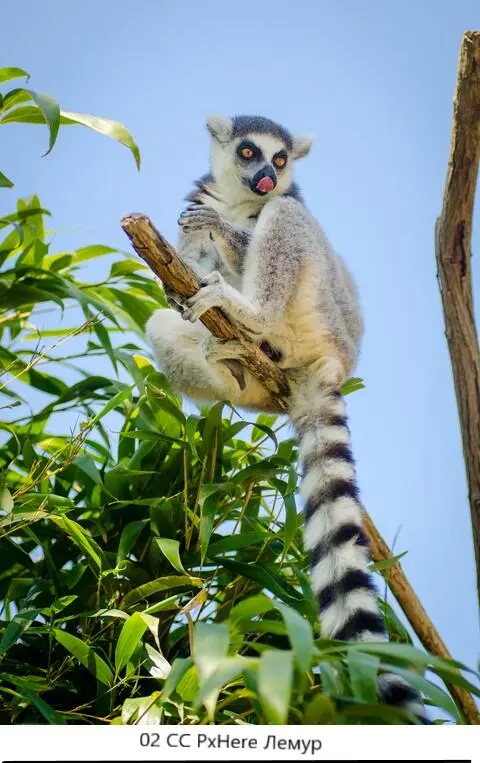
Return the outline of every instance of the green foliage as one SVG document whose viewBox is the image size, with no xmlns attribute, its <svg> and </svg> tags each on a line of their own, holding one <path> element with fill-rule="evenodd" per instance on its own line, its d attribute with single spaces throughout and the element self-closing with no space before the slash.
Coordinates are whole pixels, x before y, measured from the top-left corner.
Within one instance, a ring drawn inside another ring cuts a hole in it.
<svg viewBox="0 0 480 763">
<path fill-rule="evenodd" d="M 387 669 L 410 679 L 434 706 L 459 723 L 458 713 L 448 692 L 425 677 L 426 670 L 479 694 L 478 677 L 457 663 L 441 660 L 414 648 L 407 631 L 386 602 L 383 607 L 394 644 L 344 644 L 321 639 L 302 544 L 302 521 L 296 506 L 296 441 L 278 436 L 284 424 L 269 415 L 243 421 L 225 402 L 201 411 L 185 408 L 153 365 L 143 339 L 144 324 L 164 296 L 142 264 L 132 257 L 116 255 L 102 284 L 84 279 L 84 263 L 96 257 L 112 263 L 112 249 L 98 245 L 53 253 L 41 202 L 36 196 L 18 201 L 16 210 L 1 219 L 0 272 L 0 723 L 306 723 L 405 723 L 405 714 L 377 703 L 377 671 Z M 30 95 L 50 129 L 59 123 L 54 111 Z M 0 81 L 26 73 L 3 69 Z M 361 387 L 361 380 L 352 380 L 350 392 Z M 14 102 L 25 104 L 27 90 Z"/>
<path fill-rule="evenodd" d="M 126 128 L 119 123 L 108 119 L 70 112 L 63 111 L 56 100 L 50 96 L 24 87 L 16 87 L 0 95 L 0 126 L 11 123 L 19 123 L 46 124 L 49 131 L 49 144 L 45 155 L 50 153 L 56 141 L 60 125 L 71 125 L 76 124 L 83 125 L 115 139 L 127 147 L 133 155 L 138 168 L 140 168 L 140 154 L 137 144 Z M 13 79 L 24 78 L 28 81 L 30 75 L 22 69 L 15 67 L 0 68 L 0 85 Z M 13 187 L 13 182 L 0 171 L 0 187 Z"/>
</svg>

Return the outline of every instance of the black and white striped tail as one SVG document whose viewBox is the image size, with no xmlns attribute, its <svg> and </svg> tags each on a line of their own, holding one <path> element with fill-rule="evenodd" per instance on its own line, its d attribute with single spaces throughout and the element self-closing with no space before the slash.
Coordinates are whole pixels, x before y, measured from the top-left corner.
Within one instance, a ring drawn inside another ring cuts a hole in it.
<svg viewBox="0 0 480 763">
<path fill-rule="evenodd" d="M 374 583 L 368 570 L 369 558 L 368 540 L 363 529 L 362 510 L 358 497 L 355 468 L 350 445 L 350 433 L 347 423 L 345 402 L 340 393 L 320 387 L 307 391 L 299 387 L 293 399 L 290 414 L 299 439 L 303 480 L 301 490 L 304 501 L 304 526 L 305 544 L 311 555 L 311 582 L 318 603 L 323 634 L 331 638 L 350 641 L 379 641 L 387 638 L 383 621 L 378 608 Z M 416 691 L 399 677 L 389 674 L 379 676 L 379 694 L 386 703 L 406 708 L 421 721 L 426 722 L 424 708 Z"/>
</svg>

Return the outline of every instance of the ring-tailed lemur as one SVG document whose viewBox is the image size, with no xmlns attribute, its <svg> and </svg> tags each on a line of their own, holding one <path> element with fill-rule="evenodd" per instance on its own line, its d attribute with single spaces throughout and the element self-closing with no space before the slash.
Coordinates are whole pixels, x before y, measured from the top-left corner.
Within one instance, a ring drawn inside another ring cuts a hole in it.
<svg viewBox="0 0 480 763">
<path fill-rule="evenodd" d="M 292 177 L 293 162 L 308 153 L 313 139 L 294 136 L 272 121 L 259 117 L 210 117 L 207 124 L 212 137 L 210 174 L 203 177 L 189 198 L 190 204 L 180 217 L 179 254 L 203 277 L 199 291 L 177 310 L 158 310 L 147 323 L 147 333 L 165 373 L 176 389 L 197 400 L 227 400 L 253 410 L 280 411 L 274 397 L 245 369 L 243 376 L 233 372 L 231 364 L 242 360 L 243 346 L 235 341 L 224 342 L 213 337 L 197 319 L 209 308 L 220 307 L 260 345 L 274 349 L 274 359 L 287 371 L 293 385 L 289 414 L 298 435 L 303 472 L 304 524 L 305 544 L 311 555 L 311 581 L 320 610 L 322 633 L 340 640 L 385 640 L 384 624 L 378 609 L 375 589 L 369 570 L 368 544 L 363 525 L 344 399 L 339 391 L 356 364 L 363 327 L 356 287 L 343 261 L 332 249 L 320 226 L 305 207 Z M 407 708 L 417 718 L 426 722 L 420 696 L 402 679 L 390 674 L 379 676 L 379 691 L 385 702 Z M 168 296 L 175 305 L 175 295 Z"/>
</svg>

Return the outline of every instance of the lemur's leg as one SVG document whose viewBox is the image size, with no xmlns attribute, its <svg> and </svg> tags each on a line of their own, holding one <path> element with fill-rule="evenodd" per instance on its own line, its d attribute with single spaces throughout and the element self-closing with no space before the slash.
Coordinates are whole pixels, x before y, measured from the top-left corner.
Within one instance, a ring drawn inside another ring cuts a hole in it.
<svg viewBox="0 0 480 763">
<path fill-rule="evenodd" d="M 227 367 L 223 369 L 216 364 L 209 364 L 205 357 L 204 346 L 210 334 L 202 324 L 190 325 L 183 321 L 180 314 L 174 310 L 162 309 L 155 312 L 148 322 L 146 328 L 147 337 L 153 346 L 163 370 L 175 389 L 189 396 L 198 399 L 212 400 L 235 398 L 239 390 L 238 384 Z"/>
<path fill-rule="evenodd" d="M 201 323 L 190 325 L 183 320 L 180 314 L 173 310 L 162 309 L 155 312 L 148 322 L 146 328 L 148 339 L 153 346 L 163 371 L 175 389 L 193 399 L 203 401 L 228 400 L 234 404 L 258 410 L 274 411 L 275 404 L 267 390 L 242 367 L 240 361 L 244 350 L 239 342 L 216 340 Z"/>
<path fill-rule="evenodd" d="M 251 232 L 223 219 L 217 211 L 211 207 L 203 205 L 190 205 L 180 216 L 178 222 L 185 232 L 209 231 L 213 234 L 215 243 L 220 245 L 222 253 L 230 266 L 237 275 L 243 271 L 243 266 L 247 250 L 252 237 Z"/>
</svg>

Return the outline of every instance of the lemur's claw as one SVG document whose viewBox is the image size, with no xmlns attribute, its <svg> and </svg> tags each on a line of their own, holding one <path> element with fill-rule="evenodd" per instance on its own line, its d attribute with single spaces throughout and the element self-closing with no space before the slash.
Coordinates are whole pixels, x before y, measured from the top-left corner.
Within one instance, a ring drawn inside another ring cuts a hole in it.
<svg viewBox="0 0 480 763">
<path fill-rule="evenodd" d="M 167 303 L 171 308 L 175 310 L 181 314 L 183 314 L 185 307 L 185 298 L 178 294 L 168 286 L 162 283 L 165 296 Z"/>
<path fill-rule="evenodd" d="M 185 230 L 191 230 L 196 231 L 205 230 L 218 231 L 222 229 L 223 225 L 222 219 L 217 211 L 208 206 L 202 205 L 191 205 L 182 212 L 178 219 L 178 224 Z"/>
<path fill-rule="evenodd" d="M 203 349 L 206 360 L 210 363 L 221 363 L 226 366 L 239 385 L 240 390 L 244 390 L 246 386 L 245 370 L 241 362 L 248 357 L 249 352 L 240 341 L 234 340 L 227 340 L 209 336 L 204 340 Z"/>
<path fill-rule="evenodd" d="M 237 382 L 241 391 L 245 390 L 246 388 L 245 370 L 239 360 L 233 359 L 225 359 L 223 362 L 229 369 L 232 375 Z"/>
</svg>

